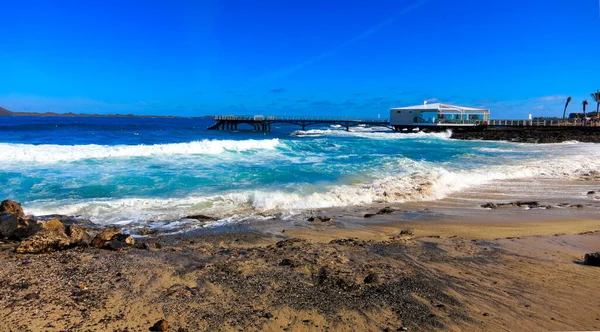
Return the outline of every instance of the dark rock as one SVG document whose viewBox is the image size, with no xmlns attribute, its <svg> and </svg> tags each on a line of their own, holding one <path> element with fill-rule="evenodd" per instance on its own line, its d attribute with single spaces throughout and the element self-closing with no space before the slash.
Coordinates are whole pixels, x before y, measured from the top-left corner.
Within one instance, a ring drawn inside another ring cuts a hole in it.
<svg viewBox="0 0 600 332">
<path fill-rule="evenodd" d="M 588 190 L 587 195 L 593 195 L 597 192 L 595 191 L 589 191 Z"/>
<path fill-rule="evenodd" d="M 126 248 L 132 247 L 135 243 L 134 238 L 130 235 L 120 233 L 122 234 L 116 234 L 105 244 L 104 248 L 112 250 L 120 250 Z"/>
<path fill-rule="evenodd" d="M 345 239 L 335 239 L 330 241 L 329 243 L 331 244 L 335 244 L 347 246 L 355 246 L 364 247 L 367 243 L 364 241 L 360 240 L 357 238 L 347 238 Z"/>
<path fill-rule="evenodd" d="M 401 236 L 412 236 L 415 234 L 412 231 L 408 230 L 401 230 L 399 234 Z"/>
<path fill-rule="evenodd" d="M 146 250 L 150 250 L 150 246 L 146 242 L 143 242 L 139 243 L 135 243 L 134 246 L 137 249 Z"/>
<path fill-rule="evenodd" d="M 268 312 L 264 314 L 263 317 L 269 319 L 273 318 L 273 314 L 272 314 L 269 312 Z"/>
<path fill-rule="evenodd" d="M 498 207 L 498 205 L 494 203 L 491 202 L 481 205 L 482 208 L 484 208 L 497 209 Z"/>
<path fill-rule="evenodd" d="M 379 278 L 377 274 L 374 272 L 370 272 L 364 279 L 364 283 L 369 284 L 378 282 Z"/>
<path fill-rule="evenodd" d="M 168 331 L 168 321 L 161 319 L 152 326 L 149 330 L 152 331 L 156 331 L 163 332 Z"/>
<path fill-rule="evenodd" d="M 539 202 L 535 201 L 517 201 L 519 202 L 515 202 L 514 204 L 519 207 L 524 207 L 535 208 L 540 206 Z"/>
<path fill-rule="evenodd" d="M 138 234 L 144 236 L 154 236 L 162 234 L 163 233 L 159 230 L 154 229 L 145 227 L 147 228 L 143 228 L 138 231 Z"/>
<path fill-rule="evenodd" d="M 320 216 L 312 216 L 308 218 L 307 221 L 314 222 L 332 222 L 334 219 L 332 217 Z"/>
<path fill-rule="evenodd" d="M 293 267 L 294 265 L 293 261 L 290 259 L 286 258 L 282 260 L 279 264 L 281 266 L 288 266 Z"/>
<path fill-rule="evenodd" d="M 92 239 L 90 235 L 87 233 L 86 228 L 78 225 L 68 225 L 65 230 L 66 235 L 70 238 L 71 244 L 77 246 L 86 247 L 90 245 Z"/>
<path fill-rule="evenodd" d="M 162 249 L 162 244 L 159 242 L 157 242 L 154 244 L 155 248 L 160 249 Z"/>
<path fill-rule="evenodd" d="M 25 301 L 26 300 L 30 300 L 39 299 L 40 297 L 39 293 L 29 293 L 24 296 Z"/>
<path fill-rule="evenodd" d="M 377 215 L 378 214 L 371 213 L 367 213 L 369 214 L 365 214 L 364 217 L 365 218 L 370 218 Z"/>
<path fill-rule="evenodd" d="M 572 208 L 584 208 L 584 205 L 580 204 L 575 204 L 570 206 Z"/>
<path fill-rule="evenodd" d="M 485 311 L 482 315 L 486 317 L 490 315 L 490 314 L 486 312 Z"/>
<path fill-rule="evenodd" d="M 598 266 L 600 267 L 600 252 L 596 252 L 594 253 L 589 253 L 585 254 L 584 259 L 584 263 L 585 265 Z"/>
<path fill-rule="evenodd" d="M 194 219 L 203 222 L 213 221 L 217 221 L 218 219 L 219 218 L 203 215 L 189 215 L 191 216 L 187 216 L 186 219 Z"/>
<path fill-rule="evenodd" d="M 113 236 L 118 234 L 122 234 L 121 230 L 115 227 L 109 227 L 102 231 L 101 233 L 97 234 L 91 242 L 91 246 L 98 248 L 102 248 L 106 246 L 107 242 L 111 241 L 111 240 Z"/>
<path fill-rule="evenodd" d="M 10 200 L 5 200 L 0 203 L 0 214 L 7 213 L 11 214 L 15 214 L 18 216 L 16 217 L 21 217 L 21 218 L 25 216 L 22 208 L 20 204 L 20 203 Z"/>
<path fill-rule="evenodd" d="M 290 238 L 292 239 L 288 239 L 280 241 L 275 244 L 277 248 L 281 248 L 286 247 L 293 246 L 294 243 L 302 242 L 302 240 L 300 239 L 294 238 Z"/>
<path fill-rule="evenodd" d="M 390 214 L 396 211 L 390 207 L 384 207 L 384 208 L 378 211 L 377 214 Z"/>
</svg>

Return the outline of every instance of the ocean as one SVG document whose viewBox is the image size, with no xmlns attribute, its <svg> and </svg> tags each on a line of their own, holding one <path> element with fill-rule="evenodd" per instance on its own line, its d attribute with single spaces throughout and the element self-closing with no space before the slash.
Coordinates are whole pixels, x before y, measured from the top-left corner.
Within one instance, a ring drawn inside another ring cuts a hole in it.
<svg viewBox="0 0 600 332">
<path fill-rule="evenodd" d="M 450 133 L 396 133 L 384 128 L 354 127 L 348 132 L 336 126 L 312 127 L 304 132 L 291 125 L 274 125 L 272 132 L 266 133 L 240 130 L 235 132 L 205 130 L 214 122 L 210 119 L 188 118 L 83 118 L 1 117 L 0 125 L 0 198 L 20 201 L 27 213 L 36 215 L 63 214 L 89 219 L 95 223 L 126 225 L 138 227 L 150 224 L 167 228 L 202 224 L 184 217 L 199 214 L 217 217 L 218 223 L 267 218 L 292 219 L 313 210 L 333 208 L 339 209 L 383 203 L 389 204 L 440 199 L 473 187 L 517 179 L 547 179 L 566 180 L 597 172 L 600 165 L 600 145 L 574 142 L 540 145 L 503 142 L 450 140 Z"/>
</svg>

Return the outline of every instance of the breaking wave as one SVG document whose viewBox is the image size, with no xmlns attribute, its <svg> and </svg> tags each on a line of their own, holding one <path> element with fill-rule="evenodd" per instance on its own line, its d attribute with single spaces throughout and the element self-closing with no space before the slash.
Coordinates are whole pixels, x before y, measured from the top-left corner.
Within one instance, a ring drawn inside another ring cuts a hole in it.
<svg viewBox="0 0 600 332">
<path fill-rule="evenodd" d="M 182 143 L 147 145 L 116 145 L 112 146 L 104 145 L 40 145 L 0 143 L 0 149 L 3 153 L 3 162 L 29 162 L 46 163 L 67 162 L 88 159 L 141 157 L 183 155 L 219 154 L 227 151 L 232 152 L 239 152 L 251 150 L 273 150 L 280 144 L 279 139 L 270 139 L 266 140 L 206 140 Z"/>
<path fill-rule="evenodd" d="M 376 203 L 397 203 L 440 199 L 460 190 L 501 180 L 534 178 L 561 179 L 574 179 L 586 174 L 597 172 L 600 167 L 600 160 L 595 156 L 579 156 L 565 156 L 551 160 L 543 159 L 531 160 L 525 163 L 499 166 L 490 166 L 466 170 L 452 170 L 427 162 L 412 162 L 410 167 L 400 174 L 389 175 L 369 183 L 334 185 L 320 191 L 299 188 L 293 192 L 266 189 L 238 191 L 206 196 L 199 195 L 180 198 L 139 198 L 44 201 L 35 201 L 25 204 L 26 212 L 39 215 L 56 213 L 89 217 L 95 222 L 104 223 L 126 223 L 142 221 L 171 220 L 178 220 L 192 214 L 204 214 L 218 216 L 224 220 L 239 220 L 268 214 L 286 216 L 294 216 L 307 210 L 365 205 Z"/>
</svg>

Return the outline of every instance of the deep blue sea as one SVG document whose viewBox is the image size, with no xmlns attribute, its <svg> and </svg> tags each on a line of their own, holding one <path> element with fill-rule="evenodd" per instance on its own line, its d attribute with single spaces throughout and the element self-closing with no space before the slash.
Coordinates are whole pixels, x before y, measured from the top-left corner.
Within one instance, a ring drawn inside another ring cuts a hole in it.
<svg viewBox="0 0 600 332">
<path fill-rule="evenodd" d="M 99 223 L 185 222 L 184 217 L 193 214 L 217 215 L 221 220 L 232 221 L 254 218 L 290 217 L 313 209 L 439 199 L 469 187 L 514 178 L 551 178 L 564 179 L 600 169 L 600 145 L 573 142 L 560 144 L 538 145 L 495 142 L 449 140 L 449 134 L 395 133 L 383 128 L 353 128 L 348 132 L 334 126 L 313 127 L 303 133 L 292 125 L 276 125 L 270 133 L 247 131 L 230 132 L 205 130 L 214 121 L 210 119 L 91 118 L 0 117 L 0 198 L 21 201 L 27 213 L 39 215 L 56 213 L 85 217 Z"/>
</svg>

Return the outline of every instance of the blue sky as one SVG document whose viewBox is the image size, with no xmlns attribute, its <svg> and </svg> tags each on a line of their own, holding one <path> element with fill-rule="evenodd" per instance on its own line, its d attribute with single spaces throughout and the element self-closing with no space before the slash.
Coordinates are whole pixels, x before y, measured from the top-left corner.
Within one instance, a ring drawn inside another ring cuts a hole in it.
<svg viewBox="0 0 600 332">
<path fill-rule="evenodd" d="M 488 107 L 495 118 L 523 117 L 530 113 L 537 115 L 560 115 L 567 95 L 574 97 L 570 110 L 581 110 L 581 102 L 600 86 L 600 41 L 600 12 L 598 0 L 506 0 L 498 1 L 466 0 L 415 0 L 379 1 L 354 0 L 190 1 L 113 0 L 33 1 L 24 0 L 2 2 L 3 28 L 0 37 L 0 105 L 14 111 L 159 114 L 191 116 L 222 114 L 385 116 L 389 108 L 421 103 L 425 100 Z"/>
</svg>

